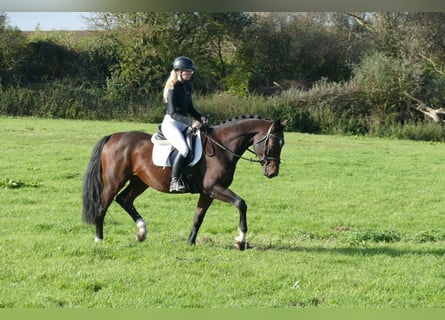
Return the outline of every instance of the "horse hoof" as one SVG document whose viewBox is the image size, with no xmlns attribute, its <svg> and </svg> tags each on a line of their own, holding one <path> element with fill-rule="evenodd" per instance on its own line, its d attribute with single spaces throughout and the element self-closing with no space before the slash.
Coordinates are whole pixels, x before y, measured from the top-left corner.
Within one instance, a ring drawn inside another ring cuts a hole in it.
<svg viewBox="0 0 445 320">
<path fill-rule="evenodd" d="M 146 238 L 146 233 L 138 232 L 136 236 L 137 240 L 140 242 L 144 241 Z"/>
<path fill-rule="evenodd" d="M 249 249 L 251 248 L 247 242 L 245 241 L 236 241 L 235 243 L 235 247 L 241 251 L 244 251 L 245 249 Z"/>
</svg>

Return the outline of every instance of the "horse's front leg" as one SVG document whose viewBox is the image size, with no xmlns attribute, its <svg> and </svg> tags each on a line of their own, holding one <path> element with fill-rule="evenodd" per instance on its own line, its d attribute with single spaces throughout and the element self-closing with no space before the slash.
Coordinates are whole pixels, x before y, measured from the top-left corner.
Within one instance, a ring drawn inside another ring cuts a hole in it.
<svg viewBox="0 0 445 320">
<path fill-rule="evenodd" d="M 213 200 L 213 199 L 206 195 L 202 194 L 201 194 L 199 198 L 198 204 L 196 210 L 193 226 L 191 232 L 189 236 L 188 241 L 191 245 L 196 243 L 196 238 L 200 227 L 204 219 L 206 213 Z"/>
<path fill-rule="evenodd" d="M 211 196 L 212 198 L 227 202 L 233 205 L 238 209 L 240 217 L 239 221 L 239 225 L 238 229 L 239 233 L 238 237 L 235 238 L 235 246 L 240 250 L 244 250 L 248 247 L 247 238 L 247 219 L 246 214 L 247 210 L 247 206 L 244 200 L 234 193 L 228 188 L 218 185 L 217 185 L 212 189 Z"/>
</svg>

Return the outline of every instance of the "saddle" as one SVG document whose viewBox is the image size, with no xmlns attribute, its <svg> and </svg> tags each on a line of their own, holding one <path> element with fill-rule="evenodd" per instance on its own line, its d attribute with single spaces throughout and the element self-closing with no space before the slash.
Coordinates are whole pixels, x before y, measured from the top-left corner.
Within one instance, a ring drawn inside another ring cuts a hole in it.
<svg viewBox="0 0 445 320">
<path fill-rule="evenodd" d="M 186 159 L 186 164 L 182 174 L 184 182 L 190 192 L 193 193 L 198 192 L 194 183 L 192 173 L 190 169 L 201 159 L 203 151 L 202 146 L 201 136 L 198 131 L 188 128 L 184 133 L 185 139 L 190 151 L 188 156 Z M 162 133 L 160 124 L 158 127 L 158 132 L 152 136 L 151 140 L 153 144 L 152 160 L 154 165 L 162 167 L 171 167 L 174 159 L 179 151 L 172 146 Z"/>
</svg>

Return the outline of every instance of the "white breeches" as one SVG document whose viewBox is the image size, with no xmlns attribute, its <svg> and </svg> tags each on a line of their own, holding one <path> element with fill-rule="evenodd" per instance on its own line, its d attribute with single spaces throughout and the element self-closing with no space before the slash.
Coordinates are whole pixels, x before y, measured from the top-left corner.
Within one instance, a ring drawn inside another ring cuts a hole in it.
<svg viewBox="0 0 445 320">
<path fill-rule="evenodd" d="M 165 115 L 161 127 L 162 132 L 167 139 L 178 151 L 185 159 L 188 156 L 189 150 L 183 134 L 182 132 L 188 127 L 186 125 L 171 118 L 170 115 Z"/>
</svg>

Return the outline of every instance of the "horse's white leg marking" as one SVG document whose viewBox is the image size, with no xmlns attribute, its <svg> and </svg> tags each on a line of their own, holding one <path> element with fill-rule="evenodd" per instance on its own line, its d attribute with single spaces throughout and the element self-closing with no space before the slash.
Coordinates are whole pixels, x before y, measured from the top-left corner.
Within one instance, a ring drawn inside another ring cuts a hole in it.
<svg viewBox="0 0 445 320">
<path fill-rule="evenodd" d="M 144 219 L 139 219 L 136 221 L 136 225 L 138 229 L 137 238 L 140 242 L 141 241 L 145 240 L 146 236 L 146 223 Z"/>
<path fill-rule="evenodd" d="M 100 243 L 104 240 L 97 237 L 95 237 L 95 243 Z"/>
<path fill-rule="evenodd" d="M 239 231 L 239 236 L 234 238 L 236 239 L 235 240 L 239 243 L 245 243 L 246 241 L 246 237 L 247 239 L 246 233 L 240 230 Z"/>
</svg>

